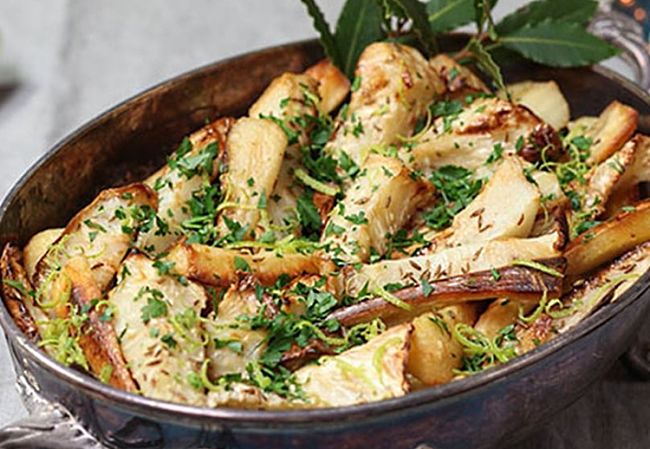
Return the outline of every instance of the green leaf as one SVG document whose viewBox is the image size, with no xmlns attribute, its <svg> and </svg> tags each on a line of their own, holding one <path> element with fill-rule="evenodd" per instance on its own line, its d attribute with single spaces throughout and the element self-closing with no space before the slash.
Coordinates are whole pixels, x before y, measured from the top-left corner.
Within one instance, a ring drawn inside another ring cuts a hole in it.
<svg viewBox="0 0 650 449">
<path fill-rule="evenodd" d="M 574 67 L 592 64 L 616 55 L 618 50 L 599 38 L 587 32 L 580 24 L 572 23 L 546 21 L 535 25 L 528 26 L 500 38 L 502 45 L 521 54 L 525 57 L 539 63 L 551 66 L 562 67 Z"/>
<path fill-rule="evenodd" d="M 234 259 L 234 266 L 237 271 L 244 272 L 251 272 L 251 269 L 247 261 L 243 258 L 239 256 L 235 256 Z"/>
<path fill-rule="evenodd" d="M 470 23 L 474 18 L 474 7 L 473 0 L 431 0 L 427 3 L 426 8 L 428 15 L 429 25 L 433 33 L 439 33 L 448 31 L 460 26 Z"/>
<path fill-rule="evenodd" d="M 358 58 L 364 49 L 370 44 L 384 38 L 384 34 L 382 30 L 383 12 L 379 3 L 374 0 L 347 0 L 338 19 L 334 36 L 341 56 L 341 63 L 340 67 L 348 77 L 352 80 Z"/>
<path fill-rule="evenodd" d="M 309 14 L 313 20 L 314 27 L 319 34 L 321 44 L 326 54 L 337 67 L 342 68 L 342 62 L 338 45 L 322 12 L 314 0 L 301 0 L 306 7 Z"/>
<path fill-rule="evenodd" d="M 436 53 L 436 48 L 435 37 L 430 27 L 430 25 L 427 19 L 427 12 L 426 5 L 418 0 L 393 0 L 393 3 L 403 10 L 404 15 L 412 21 L 412 30 L 429 55 Z"/>
<path fill-rule="evenodd" d="M 526 5 L 505 17 L 500 21 L 496 28 L 499 34 L 508 34 L 527 25 L 534 25 L 548 19 L 559 22 L 586 24 L 590 21 L 598 6 L 598 2 L 594 0 L 537 0 Z"/>
<path fill-rule="evenodd" d="M 319 235 L 322 224 L 319 212 L 313 202 L 311 193 L 306 192 L 298 198 L 296 208 L 301 226 L 303 236 L 307 237 L 311 237 L 317 240 Z"/>
<path fill-rule="evenodd" d="M 475 19 L 478 32 L 480 34 L 487 30 L 491 39 L 496 40 L 496 34 L 494 28 L 494 21 L 490 12 L 497 1 L 493 2 L 488 0 L 474 0 L 474 5 Z"/>
<path fill-rule="evenodd" d="M 479 68 L 492 79 L 493 83 L 499 91 L 506 92 L 506 87 L 500 68 L 493 59 L 491 54 L 486 50 L 481 42 L 474 38 L 467 45 L 468 50 L 472 53 Z"/>
</svg>

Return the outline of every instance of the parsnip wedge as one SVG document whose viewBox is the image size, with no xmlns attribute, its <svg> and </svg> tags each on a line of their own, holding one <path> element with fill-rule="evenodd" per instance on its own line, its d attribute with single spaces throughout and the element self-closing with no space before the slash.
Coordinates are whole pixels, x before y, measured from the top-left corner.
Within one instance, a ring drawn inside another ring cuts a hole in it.
<svg viewBox="0 0 650 449">
<path fill-rule="evenodd" d="M 235 119 L 226 117 L 218 119 L 190 135 L 188 139 L 184 140 L 165 166 L 149 177 L 145 182 L 148 186 L 156 191 L 158 202 L 158 208 L 155 226 L 139 235 L 137 245 L 140 249 L 152 254 L 158 254 L 168 250 L 170 246 L 182 236 L 181 224 L 192 216 L 188 203 L 194 195 L 200 194 L 206 185 L 217 177 L 220 163 L 224 160 L 226 149 L 226 139 Z"/>
<path fill-rule="evenodd" d="M 278 125 L 269 120 L 249 118 L 241 118 L 233 126 L 228 136 L 227 144 L 228 148 L 227 159 L 228 171 L 223 178 L 223 187 L 226 193 L 225 201 L 220 205 L 224 209 L 218 219 L 217 227 L 222 235 L 227 235 L 230 231 L 229 223 L 235 223 L 247 229 L 246 235 L 251 238 L 259 221 L 261 213 L 266 210 L 266 205 L 276 182 L 288 143 L 286 134 Z"/>
<path fill-rule="evenodd" d="M 318 83 L 318 94 L 321 100 L 320 105 L 321 113 L 328 114 L 335 110 L 344 100 L 347 96 L 350 90 L 350 81 L 329 59 L 325 59 L 306 69 L 305 74 L 315 79 Z"/>
<path fill-rule="evenodd" d="M 528 161 L 533 162 L 539 159 L 541 148 L 547 148 L 546 153 L 549 157 L 560 150 L 560 142 L 556 131 L 525 108 L 497 98 L 486 98 L 476 100 L 462 109 L 457 115 L 437 118 L 431 127 L 420 135 L 412 146 L 406 147 L 403 151 L 402 159 L 410 162 L 417 169 L 426 173 L 446 165 L 456 165 L 472 170 L 481 169 L 485 171 L 491 168 L 486 162 L 496 147 L 503 156 L 518 154 Z"/>
<path fill-rule="evenodd" d="M 429 252 L 434 252 L 440 248 L 457 246 L 470 243 L 476 243 L 505 238 L 523 238 L 528 237 L 532 229 L 540 204 L 540 193 L 536 186 L 529 182 L 524 175 L 522 162 L 517 156 L 507 158 L 502 161 L 487 184 L 478 196 L 462 211 L 455 216 L 451 227 L 441 233 L 433 240 Z M 504 198 L 508 198 L 508 207 L 504 207 Z"/>
<path fill-rule="evenodd" d="M 202 406 L 205 402 L 205 395 L 202 389 L 197 390 L 188 379 L 192 373 L 198 373 L 205 356 L 203 334 L 198 322 L 198 318 L 205 305 L 207 299 L 202 287 L 192 282 L 183 284 L 173 277 L 160 274 L 152 262 L 145 255 L 133 254 L 124 261 L 121 281 L 109 292 L 108 302 L 114 313 L 113 324 L 120 337 L 122 351 L 142 394 L 148 397 Z"/>
<path fill-rule="evenodd" d="M 323 234 L 323 243 L 328 246 L 336 258 L 348 262 L 364 262 L 368 260 L 372 249 L 382 255 L 386 249 L 387 238 L 402 227 L 420 205 L 429 200 L 432 190 L 430 183 L 412 178 L 410 171 L 397 159 L 374 154 L 369 156 L 363 167 L 363 171 L 349 188 L 346 197 L 335 207 Z"/>
<path fill-rule="evenodd" d="M 636 110 L 617 101 L 613 101 L 602 112 L 598 118 L 585 132 L 584 135 L 592 140 L 592 144 L 590 148 L 590 157 L 586 160 L 589 165 L 595 165 L 605 160 L 624 145 L 632 136 L 637 127 L 638 113 Z"/>
<path fill-rule="evenodd" d="M 408 362 L 408 372 L 414 376 L 425 385 L 437 385 L 451 381 L 455 375 L 453 369 L 459 369 L 462 365 L 463 348 L 452 336 L 451 331 L 457 323 L 461 323 L 472 326 L 476 318 L 476 308 L 474 304 L 464 303 L 443 308 L 437 311 L 422 315 L 413 320 L 414 331 L 411 337 L 411 344 Z"/>
<path fill-rule="evenodd" d="M 545 294 L 558 296 L 562 290 L 562 273 L 566 264 L 563 258 L 556 258 L 537 262 L 560 274 L 553 274 L 522 266 L 512 266 L 455 276 L 429 283 L 428 286 L 406 287 L 391 293 L 393 297 L 400 301 L 401 307 L 381 296 L 359 302 L 339 309 L 332 313 L 329 318 L 338 320 L 344 327 L 378 318 L 391 321 L 416 316 L 430 310 L 435 306 L 441 306 L 470 301 L 476 301 L 499 297 L 507 297 L 514 300 L 526 302 L 536 302 Z"/>
<path fill-rule="evenodd" d="M 375 288 L 391 284 L 400 284 L 406 286 L 419 286 L 422 280 L 433 282 L 459 275 L 509 266 L 517 259 L 536 260 L 558 257 L 561 253 L 558 245 L 563 243 L 563 238 L 556 233 L 534 238 L 494 240 L 486 243 L 467 244 L 462 246 L 447 249 L 428 255 L 385 261 L 362 266 L 358 271 L 349 270 L 345 279 L 345 291 L 354 297 L 366 287 Z"/>
<path fill-rule="evenodd" d="M 135 393 L 138 389 L 130 373 L 123 355 L 114 329 L 110 322 L 101 316 L 112 309 L 101 306 L 97 307 L 97 301 L 102 297 L 102 293 L 97 286 L 86 258 L 78 256 L 69 260 L 63 269 L 63 274 L 69 279 L 71 287 L 70 303 L 78 309 L 83 314 L 87 314 L 87 321 L 77 330 L 79 345 L 83 351 L 91 372 L 100 380 L 117 388 Z"/>
<path fill-rule="evenodd" d="M 642 182 L 646 182 L 650 181 L 650 137 L 640 134 L 636 134 L 625 146 L 632 145 L 636 147 L 634 154 L 634 159 L 616 185 L 615 190 L 618 192 L 627 191 Z"/>
<path fill-rule="evenodd" d="M 402 396 L 408 392 L 409 386 L 406 377 L 406 367 L 409 351 L 409 341 L 413 328 L 411 324 L 404 324 L 390 329 L 373 338 L 369 342 L 346 351 L 338 355 L 321 357 L 318 364 L 308 365 L 295 372 L 297 382 L 306 394 L 308 401 L 306 407 L 328 406 L 333 407 L 363 403 Z"/>
<path fill-rule="evenodd" d="M 637 245 L 650 240 L 650 200 L 645 200 L 635 205 L 633 210 L 621 212 L 611 219 L 589 230 L 571 242 L 566 249 L 564 255 L 568 259 L 567 276 L 573 279 L 596 268 L 602 264 L 632 249 Z"/>
<path fill-rule="evenodd" d="M 379 42 L 366 47 L 359 59 L 355 76 L 360 80 L 359 88 L 352 93 L 349 107 L 338 117 L 334 134 L 324 151 L 338 159 L 344 152 L 356 165 L 362 165 L 371 148 L 386 146 L 396 143 L 399 137 L 410 137 L 419 117 L 424 116 L 428 105 L 436 96 L 444 92 L 444 84 L 428 63 L 416 49 L 395 43 Z"/>
<path fill-rule="evenodd" d="M 472 71 L 460 64 L 443 52 L 431 58 L 429 62 L 435 71 L 445 84 L 445 95 L 447 98 L 464 100 L 467 95 L 471 95 L 479 93 L 489 94 L 490 90 Z"/>
<path fill-rule="evenodd" d="M 223 287 L 228 287 L 237 281 L 241 275 L 247 276 L 252 275 L 263 285 L 273 285 L 281 275 L 286 275 L 292 278 L 305 274 L 329 273 L 332 269 L 329 262 L 314 254 L 307 255 L 296 253 L 278 255 L 272 252 L 262 252 L 253 256 L 244 254 L 238 251 L 204 245 L 179 243 L 164 260 L 174 262 L 174 272 L 207 285 Z"/>
<path fill-rule="evenodd" d="M 525 81 L 519 83 L 508 85 L 508 91 L 513 102 L 520 104 L 528 108 L 540 118 L 544 121 L 552 126 L 555 130 L 560 130 L 568 124 L 570 117 L 570 108 L 556 81 Z"/>
<path fill-rule="evenodd" d="M 36 342 L 40 339 L 40 331 L 37 322 L 47 320 L 45 313 L 35 304 L 34 299 L 30 294 L 33 289 L 25 269 L 22 263 L 22 256 L 21 251 L 14 245 L 9 243 L 4 247 L 0 261 L 0 274 L 2 282 L 2 295 L 6 307 L 9 313 L 18 327 L 31 341 Z"/>
<path fill-rule="evenodd" d="M 65 264 L 70 258 L 81 255 L 88 260 L 98 287 L 102 292 L 110 284 L 129 248 L 142 221 L 151 218 L 156 209 L 157 204 L 155 194 L 143 184 L 132 184 L 127 186 L 102 191 L 89 206 L 83 209 L 71 219 L 62 233 L 40 259 L 36 265 L 34 276 L 34 287 L 40 289 L 51 274 Z M 44 301 L 48 302 L 48 289 L 43 290 Z"/>
</svg>

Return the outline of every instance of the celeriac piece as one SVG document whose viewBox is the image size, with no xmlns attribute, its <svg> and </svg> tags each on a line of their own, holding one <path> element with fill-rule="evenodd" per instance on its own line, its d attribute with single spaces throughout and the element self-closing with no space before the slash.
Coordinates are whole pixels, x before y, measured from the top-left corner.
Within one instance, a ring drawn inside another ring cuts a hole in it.
<svg viewBox="0 0 650 449">
<path fill-rule="evenodd" d="M 83 209 L 72 218 L 63 231 L 37 263 L 33 279 L 34 287 L 43 290 L 43 302 L 49 302 L 49 288 L 43 287 L 70 258 L 81 255 L 87 259 L 98 287 L 102 291 L 108 287 L 136 236 L 138 226 L 155 212 L 157 203 L 154 193 L 145 184 L 135 184 L 102 191 L 91 204 Z"/>
<path fill-rule="evenodd" d="M 555 232 L 541 237 L 521 239 L 513 238 L 470 244 L 442 250 L 433 254 L 379 262 L 363 266 L 357 271 L 349 268 L 345 281 L 345 291 L 354 297 L 368 285 L 371 289 L 385 286 L 386 284 L 419 285 L 423 279 L 432 282 L 464 274 L 501 268 L 511 265 L 514 260 L 537 260 L 554 258 L 560 255 L 559 245 L 563 244 L 562 237 Z"/>
<path fill-rule="evenodd" d="M 590 155 L 586 162 L 590 165 L 595 165 L 605 160 L 624 145 L 632 136 L 637 127 L 638 113 L 636 110 L 617 101 L 613 101 L 601 113 L 597 120 L 590 125 L 584 132 L 584 136 L 591 139 Z"/>
<path fill-rule="evenodd" d="M 417 119 L 424 115 L 430 102 L 445 90 L 443 82 L 420 53 L 416 49 L 395 43 L 379 42 L 367 46 L 359 58 L 355 75 L 359 84 L 358 88 L 352 92 L 349 107 L 340 113 L 336 123 L 334 134 L 324 150 L 339 160 L 344 152 L 357 166 L 362 164 L 372 148 L 383 147 L 396 143 L 400 137 L 409 137 L 415 127 Z"/>
<path fill-rule="evenodd" d="M 308 365 L 295 372 L 296 380 L 306 395 L 308 407 L 335 407 L 369 402 L 402 396 L 410 390 L 406 377 L 406 365 L 409 353 L 409 340 L 414 327 L 410 324 L 404 324 L 389 329 L 366 343 L 348 350 L 338 355 L 321 357 L 317 364 Z"/>
<path fill-rule="evenodd" d="M 102 297 L 102 293 L 96 284 L 86 258 L 79 256 L 70 259 L 63 268 L 62 274 L 70 280 L 70 303 L 81 316 L 85 318 L 83 324 L 74 330 L 79 345 L 83 352 L 90 371 L 103 382 L 120 389 L 131 392 L 136 392 L 138 388 L 134 382 L 127 366 L 115 331 L 109 319 L 112 309 L 96 302 Z"/>
<path fill-rule="evenodd" d="M 388 237 L 404 226 L 418 207 L 429 199 L 433 189 L 429 183 L 411 176 L 411 172 L 397 159 L 373 154 L 368 157 L 362 171 L 349 188 L 345 197 L 334 209 L 323 233 L 322 242 L 329 247 L 329 251 L 338 259 L 348 262 L 364 262 L 368 260 L 372 250 L 379 254 L 385 253 Z"/>
<path fill-rule="evenodd" d="M 645 200 L 633 206 L 631 210 L 623 211 L 611 219 L 590 229 L 569 243 L 564 253 L 568 263 L 567 270 L 567 275 L 571 279 L 575 279 L 635 247 L 637 245 L 650 240 L 650 200 Z"/>
<path fill-rule="evenodd" d="M 122 351 L 142 394 L 149 397 L 188 404 L 202 405 L 206 402 L 203 388 L 197 389 L 191 381 L 192 373 L 198 373 L 205 358 L 204 336 L 198 318 L 206 303 L 206 295 L 202 287 L 190 281 L 183 283 L 174 277 L 161 274 L 152 261 L 142 254 L 133 254 L 124 261 L 119 282 L 109 293 L 108 302 L 113 311 L 113 325 L 120 338 Z"/>
<path fill-rule="evenodd" d="M 458 322 L 471 326 L 476 318 L 476 308 L 474 304 L 464 303 L 443 308 L 435 312 L 428 313 L 420 316 L 413 321 L 414 330 L 411 336 L 408 363 L 408 372 L 414 376 L 425 385 L 437 385 L 451 381 L 455 375 L 453 370 L 462 367 L 463 347 L 452 337 L 451 330 Z"/>
<path fill-rule="evenodd" d="M 513 102 L 524 106 L 531 110 L 537 116 L 550 125 L 556 130 L 560 130 L 567 125 L 570 119 L 570 108 L 565 98 L 556 82 L 552 81 L 525 81 L 508 85 L 507 88 Z"/>
<path fill-rule="evenodd" d="M 148 253 L 157 254 L 164 252 L 177 240 L 182 236 L 181 226 L 183 222 L 191 218 L 191 211 L 187 204 L 193 196 L 198 194 L 217 177 L 220 163 L 223 159 L 226 151 L 226 139 L 235 119 L 225 117 L 208 124 L 185 139 L 170 158 L 167 164 L 145 180 L 145 184 L 156 191 L 158 202 L 158 207 L 155 226 L 138 236 L 137 247 Z"/>
<path fill-rule="evenodd" d="M 430 59 L 429 63 L 445 85 L 445 97 L 452 99 L 464 100 L 468 95 L 483 94 L 489 94 L 490 90 L 472 71 L 460 64 L 443 52 Z"/>
<path fill-rule="evenodd" d="M 332 269 L 330 263 L 316 254 L 287 253 L 280 255 L 273 252 L 261 252 L 254 255 L 250 255 L 234 250 L 197 244 L 178 243 L 163 260 L 174 262 L 174 272 L 207 285 L 222 287 L 228 287 L 237 281 L 241 275 L 252 276 L 263 285 L 273 285 L 281 275 L 286 275 L 292 278 L 305 274 L 329 273 Z"/>
<path fill-rule="evenodd" d="M 57 228 L 41 231 L 32 237 L 24 248 L 23 251 L 24 266 L 30 281 L 33 280 L 34 272 L 35 274 L 36 265 L 54 242 L 59 238 L 63 231 L 63 228 Z"/>
<path fill-rule="evenodd" d="M 403 287 L 391 293 L 375 292 L 376 297 L 360 301 L 348 306 L 338 309 L 329 315 L 329 319 L 335 319 L 345 327 L 379 318 L 391 323 L 429 311 L 436 307 L 470 301 L 476 301 L 499 297 L 506 297 L 523 302 L 537 302 L 546 294 L 560 294 L 562 290 L 562 280 L 565 263 L 563 258 L 545 259 L 531 262 L 539 268 L 531 268 L 524 266 L 510 266 L 464 274 L 426 283 L 411 287 Z M 371 286 L 370 293 L 374 293 Z"/>
<path fill-rule="evenodd" d="M 248 363 L 258 360 L 266 349 L 266 332 L 262 330 L 251 330 L 249 325 L 241 320 L 242 317 L 253 317 L 258 314 L 261 304 L 256 298 L 254 289 L 241 290 L 234 284 L 226 293 L 223 299 L 219 302 L 217 310 L 204 321 L 206 333 L 209 338 L 206 350 L 207 355 L 211 362 L 209 366 L 210 378 L 215 379 L 225 374 L 236 373 L 244 374 Z"/>
<path fill-rule="evenodd" d="M 506 238 L 523 238 L 528 237 L 532 229 L 540 204 L 540 194 L 538 188 L 526 179 L 523 170 L 524 166 L 518 157 L 512 156 L 504 159 L 499 165 L 492 176 L 479 195 L 463 210 L 456 215 L 451 226 L 434 237 L 428 252 L 434 252 L 442 248 Z M 504 198 L 507 198 L 507 207 L 504 207 Z"/>
<path fill-rule="evenodd" d="M 505 156 L 518 154 L 531 163 L 539 159 L 541 150 L 546 147 L 546 155 L 550 156 L 559 151 L 560 143 L 557 132 L 525 108 L 497 98 L 480 98 L 462 108 L 457 114 L 440 117 L 426 130 L 419 135 L 413 144 L 403 148 L 402 158 L 415 168 L 426 173 L 447 165 L 456 165 L 467 169 L 489 171 L 491 167 L 488 161 L 491 155 Z"/>
<path fill-rule="evenodd" d="M 267 210 L 268 197 L 273 191 L 280 169 L 288 142 L 285 132 L 276 124 L 269 120 L 253 118 L 241 118 L 232 127 L 228 136 L 227 145 L 228 149 L 227 158 L 228 171 L 222 178 L 222 187 L 225 192 L 225 201 L 219 206 L 223 209 L 216 225 L 221 235 L 227 235 L 230 231 L 229 223 L 236 223 L 247 230 L 245 234 L 249 238 L 253 236 L 261 214 Z"/>
</svg>

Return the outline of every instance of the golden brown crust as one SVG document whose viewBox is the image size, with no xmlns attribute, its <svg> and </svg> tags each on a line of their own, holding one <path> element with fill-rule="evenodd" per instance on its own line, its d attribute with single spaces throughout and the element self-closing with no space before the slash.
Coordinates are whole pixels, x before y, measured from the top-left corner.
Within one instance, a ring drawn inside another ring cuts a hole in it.
<svg viewBox="0 0 650 449">
<path fill-rule="evenodd" d="M 112 325 L 106 320 L 102 320 L 100 312 L 95 306 L 102 296 L 102 293 L 94 281 L 90 268 L 84 257 L 75 257 L 68 261 L 63 270 L 64 275 L 70 280 L 71 290 L 71 302 L 81 310 L 88 310 L 88 319 L 79 331 L 79 344 L 88 363 L 91 372 L 103 381 L 117 388 L 132 392 L 138 391 L 137 387 L 132 378 L 123 356 L 118 339 Z M 102 308 L 101 312 L 106 311 Z"/>
<path fill-rule="evenodd" d="M 510 266 L 495 270 L 481 271 L 453 277 L 430 283 L 431 291 L 426 296 L 422 286 L 404 288 L 393 293 L 394 296 L 409 306 L 409 311 L 396 306 L 379 297 L 366 300 L 350 306 L 339 309 L 332 313 L 329 318 L 336 319 L 345 327 L 378 318 L 386 320 L 396 320 L 408 316 L 414 316 L 429 310 L 434 306 L 454 304 L 463 302 L 483 300 L 496 297 L 506 297 L 520 301 L 537 301 L 545 294 L 555 297 L 561 294 L 563 278 L 522 266 Z M 565 261 L 562 257 L 538 262 L 561 273 L 565 267 Z"/>
<path fill-rule="evenodd" d="M 650 240 L 650 200 L 645 200 L 634 205 L 634 210 L 621 212 L 609 220 L 593 228 L 579 236 L 568 245 L 564 253 L 568 263 L 567 274 L 571 282 L 583 274 L 588 272 L 630 250 L 640 243 Z"/>
<path fill-rule="evenodd" d="M 0 259 L 0 274 L 2 281 L 2 295 L 7 309 L 19 328 L 31 341 L 36 342 L 40 339 L 39 331 L 34 319 L 25 303 L 27 299 L 25 295 L 32 290 L 31 284 L 28 279 L 27 274 L 22 264 L 22 253 L 19 248 L 8 242 L 5 246 Z"/>
<path fill-rule="evenodd" d="M 147 206 L 155 210 L 157 209 L 157 197 L 154 191 L 143 183 L 134 183 L 126 186 L 104 190 L 87 206 L 75 215 L 66 226 L 63 232 L 36 264 L 34 276 L 34 287 L 41 286 L 53 268 L 53 261 L 49 258 L 56 258 L 59 265 L 64 265 L 68 259 L 77 255 L 83 255 L 92 261 L 91 269 L 101 291 L 107 288 L 130 246 L 134 236 L 126 234 L 123 230 L 119 220 L 115 217 L 115 211 L 120 208 L 127 209 L 132 206 Z M 94 230 L 95 236 L 91 235 Z"/>
</svg>

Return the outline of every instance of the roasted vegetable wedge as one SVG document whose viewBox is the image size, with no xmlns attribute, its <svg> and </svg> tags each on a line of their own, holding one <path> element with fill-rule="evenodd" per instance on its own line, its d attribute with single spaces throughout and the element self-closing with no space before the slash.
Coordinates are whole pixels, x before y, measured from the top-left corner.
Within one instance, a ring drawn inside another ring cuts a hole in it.
<svg viewBox="0 0 650 449">
<path fill-rule="evenodd" d="M 562 290 L 562 279 L 565 266 L 564 259 L 558 258 L 520 265 L 518 260 L 515 266 L 476 272 L 435 281 L 428 281 L 424 277 L 421 286 L 403 288 L 392 293 L 380 291 L 380 296 L 339 309 L 331 315 L 329 319 L 335 319 L 345 326 L 380 318 L 385 321 L 393 321 L 422 313 L 435 307 L 462 302 L 483 300 L 491 298 L 505 296 L 514 300 L 533 302 L 548 294 L 559 295 Z"/>
<path fill-rule="evenodd" d="M 33 290 L 25 269 L 22 264 L 23 260 L 21 251 L 15 246 L 8 244 L 3 250 L 0 260 L 0 274 L 2 277 L 2 295 L 8 311 L 21 331 L 33 341 L 36 342 L 40 339 L 40 334 L 37 322 L 45 320 L 45 315 L 38 307 L 35 303 L 32 294 Z"/>
<path fill-rule="evenodd" d="M 590 271 L 624 253 L 641 243 L 650 240 L 650 199 L 637 204 L 627 211 L 622 212 L 611 219 L 591 229 L 570 243 L 564 253 L 568 263 L 567 274 L 571 279 L 575 279 L 579 276 Z"/>
<path fill-rule="evenodd" d="M 322 357 L 317 364 L 303 367 L 296 372 L 297 382 L 304 392 L 309 406 L 342 406 L 402 396 L 410 390 L 406 375 L 406 365 L 408 360 L 410 335 L 413 331 L 412 325 L 404 324 L 391 329 L 365 344 L 349 350 L 339 355 L 330 357 Z"/>
<path fill-rule="evenodd" d="M 432 190 L 431 186 L 411 176 L 411 172 L 396 159 L 377 155 L 370 155 L 364 165 L 364 169 L 350 188 L 347 195 L 333 211 L 323 234 L 323 241 L 335 258 L 347 262 L 367 262 L 371 253 L 382 254 L 386 251 L 387 237 L 399 230 L 410 218 L 417 208 L 428 201 Z"/>
<path fill-rule="evenodd" d="M 46 286 L 69 259 L 76 256 L 84 256 L 88 261 L 99 290 L 104 290 L 112 280 L 138 232 L 144 226 L 151 226 L 157 204 L 155 196 L 151 189 L 142 184 L 133 184 L 125 187 L 105 190 L 88 206 L 78 213 L 68 224 L 63 231 L 37 263 L 33 279 L 34 287 L 42 290 L 47 303 L 48 290 Z"/>
<path fill-rule="evenodd" d="M 588 162 L 592 165 L 602 162 L 623 146 L 627 140 L 631 138 L 637 126 L 638 116 L 638 112 L 632 108 L 617 101 L 614 101 L 603 111 L 596 121 L 592 123 L 585 132 L 585 136 L 590 139 L 592 143 Z"/>
<path fill-rule="evenodd" d="M 133 392 L 137 392 L 137 387 L 132 378 L 123 356 L 114 328 L 109 321 L 112 313 L 110 306 L 97 300 L 103 296 L 96 283 L 87 260 L 83 257 L 78 256 L 69 260 L 64 267 L 62 274 L 69 279 L 72 310 L 83 315 L 83 323 L 75 331 L 80 346 L 88 363 L 90 371 L 102 381 L 118 388 Z"/>
<path fill-rule="evenodd" d="M 373 147 L 382 147 L 397 143 L 400 137 L 409 137 L 415 128 L 417 119 L 425 114 L 428 104 L 445 90 L 444 83 L 419 52 L 409 47 L 394 43 L 383 42 L 369 45 L 360 57 L 355 76 L 359 79 L 359 87 L 352 92 L 349 107 L 339 114 L 333 136 L 327 146 L 326 151 L 338 159 L 348 158 L 357 165 L 361 165 Z"/>
<path fill-rule="evenodd" d="M 559 87 L 555 81 L 538 82 L 527 81 L 514 84 L 508 86 L 508 91 L 513 102 L 520 104 L 528 108 L 540 118 L 557 130 L 564 128 L 568 123 L 570 119 L 570 108 Z"/>
<path fill-rule="evenodd" d="M 107 302 L 113 313 L 113 324 L 120 338 L 123 354 L 141 393 L 154 398 L 200 405 L 206 401 L 202 387 L 197 388 L 192 373 L 198 373 L 205 358 L 204 335 L 198 323 L 201 311 L 205 306 L 207 299 L 202 287 L 190 282 L 182 282 L 170 275 L 161 275 L 154 264 L 143 255 L 135 254 L 127 258 L 123 266 L 121 278 L 115 288 L 110 291 Z"/>
<path fill-rule="evenodd" d="M 362 266 L 357 272 L 353 267 L 349 267 L 349 273 L 345 281 L 345 288 L 349 295 L 356 295 L 370 286 L 371 290 L 389 285 L 418 286 L 422 281 L 433 282 L 455 276 L 509 266 L 516 260 L 538 260 L 558 257 L 561 251 L 557 246 L 562 240 L 560 236 L 554 233 L 540 237 L 527 239 L 507 239 L 491 241 L 483 244 L 479 243 L 471 244 L 445 249 L 429 255 L 380 262 Z"/>
<path fill-rule="evenodd" d="M 417 169 L 425 172 L 448 165 L 460 166 L 472 170 L 480 169 L 484 171 L 490 168 L 487 163 L 493 153 L 500 156 L 518 154 L 530 161 L 537 161 L 541 156 L 541 148 L 548 148 L 544 151 L 550 155 L 558 152 L 560 148 L 559 138 L 554 130 L 525 108 L 497 98 L 476 99 L 468 105 L 459 104 L 455 112 L 438 118 L 410 144 L 402 150 L 402 158 L 410 163 Z"/>
</svg>

